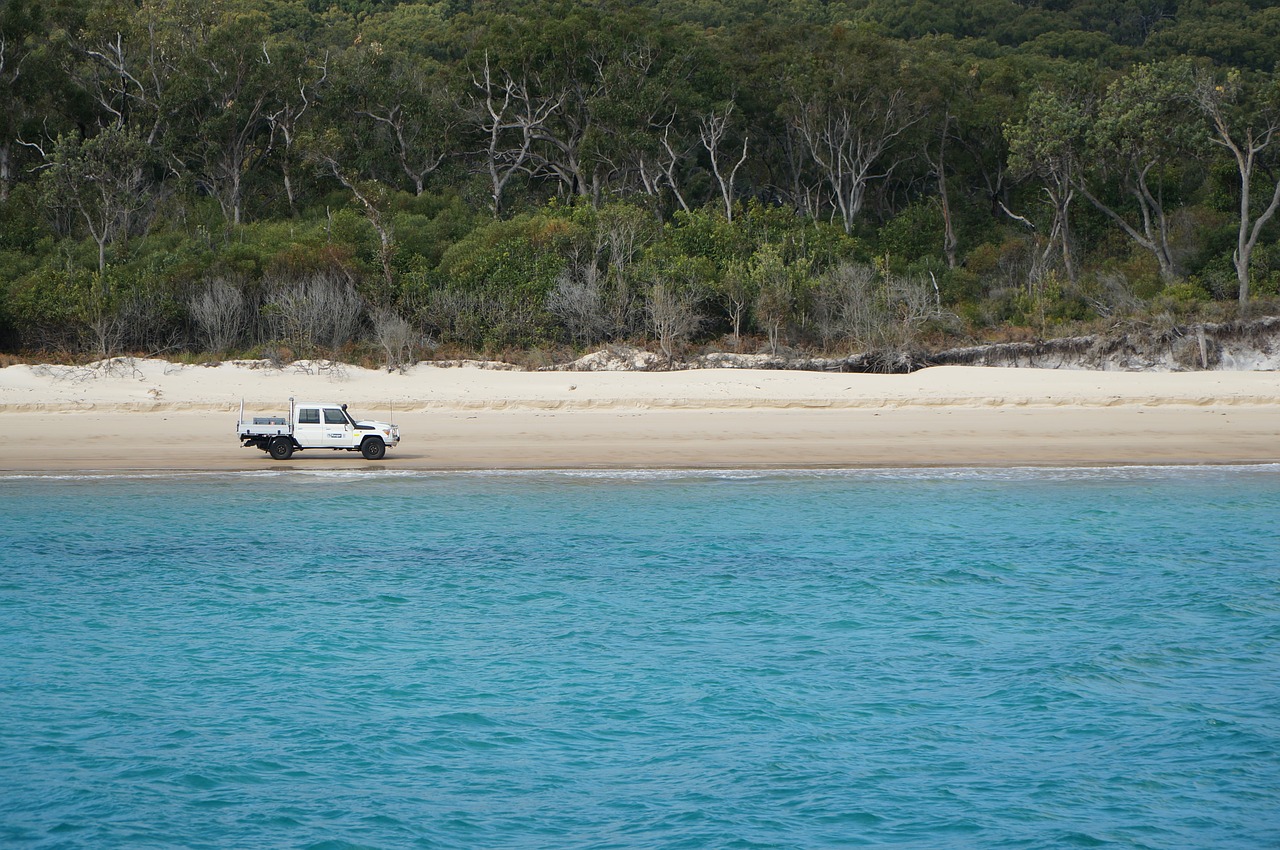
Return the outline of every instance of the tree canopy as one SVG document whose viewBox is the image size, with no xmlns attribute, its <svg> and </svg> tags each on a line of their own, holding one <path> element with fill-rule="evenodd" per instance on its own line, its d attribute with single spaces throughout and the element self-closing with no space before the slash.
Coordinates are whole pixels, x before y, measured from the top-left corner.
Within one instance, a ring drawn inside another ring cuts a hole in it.
<svg viewBox="0 0 1280 850">
<path fill-rule="evenodd" d="M 356 297 L 365 329 L 391 315 L 431 341 L 482 349 L 654 338 L 668 354 L 675 341 L 758 338 L 769 345 L 853 346 L 872 338 L 838 316 L 911 316 L 919 331 L 975 337 L 1002 327 L 1103 320 L 1139 306 L 1178 313 L 1219 302 L 1249 306 L 1280 294 L 1280 138 L 1280 10 L 1263 0 L 838 0 L 780 3 L 713 0 L 514 0 L 8 0 L 0 8 L 0 346 L 8 350 L 221 347 L 246 351 L 281 345 L 278 292 L 322 278 Z M 197 314 L 214 296 L 235 301 L 234 330 L 208 328 Z"/>
</svg>

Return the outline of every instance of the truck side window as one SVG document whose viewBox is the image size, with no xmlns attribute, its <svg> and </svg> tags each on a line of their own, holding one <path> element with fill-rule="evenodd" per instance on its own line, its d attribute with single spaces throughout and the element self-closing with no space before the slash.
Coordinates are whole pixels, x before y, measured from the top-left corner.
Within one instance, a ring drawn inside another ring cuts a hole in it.
<svg viewBox="0 0 1280 850">
<path fill-rule="evenodd" d="M 298 424 L 320 424 L 319 409 L 309 408 L 299 409 L 298 418 Z"/>
<path fill-rule="evenodd" d="M 331 425 L 343 425 L 347 424 L 347 419 L 340 409 L 324 408 L 324 415 L 325 423 Z"/>
</svg>

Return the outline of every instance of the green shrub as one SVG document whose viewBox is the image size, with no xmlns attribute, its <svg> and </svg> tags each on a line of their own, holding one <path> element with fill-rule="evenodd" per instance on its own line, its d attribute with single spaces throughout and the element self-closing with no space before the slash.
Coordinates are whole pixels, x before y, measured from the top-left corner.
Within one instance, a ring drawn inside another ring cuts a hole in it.
<svg viewBox="0 0 1280 850">
<path fill-rule="evenodd" d="M 461 292 L 477 292 L 512 298 L 545 300 L 565 262 L 564 256 L 572 233 L 570 223 L 563 218 L 534 212 L 503 221 L 496 221 L 476 229 L 444 251 L 437 269 L 437 281 L 446 289 Z"/>
<path fill-rule="evenodd" d="M 1167 311 L 1180 318 L 1192 316 L 1205 304 L 1213 300 L 1208 292 L 1197 280 L 1187 280 L 1167 285 L 1154 300 L 1153 308 L 1158 311 Z"/>
<path fill-rule="evenodd" d="M 879 252 L 891 258 L 891 266 L 896 271 L 902 271 L 924 258 L 941 257 L 944 226 L 941 208 L 935 200 L 925 200 L 911 204 L 881 227 L 877 237 Z"/>
</svg>

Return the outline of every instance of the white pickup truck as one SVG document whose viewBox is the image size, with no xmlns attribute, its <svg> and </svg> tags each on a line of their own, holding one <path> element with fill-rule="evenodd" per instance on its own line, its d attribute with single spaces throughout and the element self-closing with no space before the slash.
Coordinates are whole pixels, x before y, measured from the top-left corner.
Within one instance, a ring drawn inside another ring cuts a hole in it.
<svg viewBox="0 0 1280 850">
<path fill-rule="evenodd" d="M 336 450 L 358 451 L 368 460 L 382 460 L 387 449 L 399 444 L 400 435 L 398 426 L 378 421 L 356 420 L 347 412 L 347 405 L 323 402 L 296 402 L 289 398 L 289 415 L 257 416 L 246 420 L 242 405 L 237 431 L 243 446 L 260 448 L 276 460 L 287 460 L 298 450 L 324 448 Z"/>
</svg>

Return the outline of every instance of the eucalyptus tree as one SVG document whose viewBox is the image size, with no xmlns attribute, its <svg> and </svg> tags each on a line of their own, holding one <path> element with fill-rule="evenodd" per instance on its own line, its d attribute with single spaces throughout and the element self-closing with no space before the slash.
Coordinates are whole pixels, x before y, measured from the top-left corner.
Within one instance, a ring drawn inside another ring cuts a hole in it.
<svg viewBox="0 0 1280 850">
<path fill-rule="evenodd" d="M 362 171 L 389 184 L 401 184 L 418 196 L 424 193 L 429 178 L 455 150 L 457 131 L 463 115 L 453 96 L 451 85 L 439 63 L 408 51 L 390 51 L 378 42 L 360 42 L 336 58 L 329 94 L 331 119 L 345 125 L 360 149 L 354 152 L 362 162 Z"/>
<path fill-rule="evenodd" d="M 950 268 L 958 267 L 959 237 L 957 231 L 949 182 L 950 174 L 954 168 L 948 158 L 956 143 L 960 120 L 961 101 L 969 98 L 974 87 L 973 79 L 953 56 L 954 44 L 948 43 L 932 43 L 927 46 L 929 63 L 935 73 L 919 86 L 919 95 L 924 112 L 918 136 L 922 157 L 928 168 L 928 177 L 936 186 L 936 200 L 942 217 L 943 227 L 941 242 L 942 251 Z"/>
<path fill-rule="evenodd" d="M 216 199 L 228 224 L 237 225 L 243 223 L 246 179 L 261 163 L 269 147 L 270 123 L 267 118 L 279 96 L 291 82 L 289 70 L 276 61 L 270 41 L 268 17 L 259 12 L 230 12 L 212 21 L 188 58 L 183 85 L 188 94 L 186 110 L 181 114 L 183 135 L 177 150 L 170 154 L 192 174 L 198 186 Z"/>
<path fill-rule="evenodd" d="M 736 127 L 734 119 L 735 103 L 731 100 L 717 108 L 713 109 L 700 118 L 698 128 L 699 139 L 709 158 L 712 171 L 724 209 L 726 220 L 733 221 L 734 186 L 738 172 L 747 160 L 750 137 L 748 132 L 739 130 L 737 134 L 741 136 L 741 152 L 737 150 L 736 139 L 731 137 Z"/>
<path fill-rule="evenodd" d="M 75 134 L 60 136 L 48 152 L 48 160 L 40 178 L 42 200 L 50 211 L 65 213 L 80 221 L 97 246 L 97 263 L 103 294 L 106 294 L 106 246 L 126 239 L 150 201 L 151 189 L 146 170 L 150 152 L 144 139 L 132 129 L 111 125 L 85 139 Z"/>
<path fill-rule="evenodd" d="M 650 139 L 653 128 L 667 121 L 668 140 L 675 110 L 667 86 L 680 80 L 669 72 L 670 55 L 664 48 L 664 38 L 649 27 L 640 11 L 606 17 L 596 9 L 580 7 L 552 20 L 504 18 L 494 22 L 473 55 L 472 124 L 488 142 L 485 157 L 494 195 L 506 187 L 504 181 L 519 174 L 549 183 L 557 194 L 600 205 L 608 192 L 629 190 L 634 180 L 652 194 L 663 184 L 677 186 L 673 168 L 654 167 L 662 161 Z"/>
<path fill-rule="evenodd" d="M 1280 143 L 1276 140 L 1280 129 L 1280 75 L 1273 73 L 1263 76 L 1247 77 L 1235 68 L 1222 75 L 1203 71 L 1195 76 L 1195 95 L 1199 108 L 1210 124 L 1212 142 L 1229 153 L 1234 161 L 1239 183 L 1239 201 L 1237 219 L 1237 242 L 1233 257 L 1239 288 L 1238 297 L 1242 310 L 1247 306 L 1250 295 L 1250 265 L 1252 254 L 1264 229 L 1280 207 Z M 1261 198 L 1255 201 L 1254 188 L 1261 188 Z"/>
<path fill-rule="evenodd" d="M 132 127 L 147 146 L 159 151 L 172 135 L 173 124 L 183 116 L 194 94 L 191 62 L 219 16 L 223 0 L 196 3 L 185 0 L 143 0 L 139 3 L 106 0 L 93 4 L 82 29 L 70 34 L 78 60 L 72 71 L 82 89 L 88 94 L 101 117 L 100 122 Z"/>
<path fill-rule="evenodd" d="M 1163 281 L 1172 281 L 1181 273 L 1170 234 L 1169 205 L 1189 165 L 1204 152 L 1208 137 L 1195 112 L 1192 67 L 1184 61 L 1139 65 L 1111 83 L 1093 115 L 1089 115 L 1087 139 L 1090 167 L 1077 173 L 1080 192 L 1138 245 L 1155 256 Z M 1107 199 L 1113 186 L 1129 201 L 1127 208 Z"/>
<path fill-rule="evenodd" d="M 263 114 L 269 127 L 267 157 L 278 165 L 289 211 L 296 215 L 298 193 L 294 180 L 294 167 L 302 157 L 296 144 L 315 108 L 328 80 L 329 54 L 310 54 L 301 43 L 285 41 L 271 49 L 272 60 L 281 66 L 277 77 L 281 84 Z"/>
<path fill-rule="evenodd" d="M 528 73 L 495 68 L 487 51 L 473 69 L 465 120 L 482 147 L 478 155 L 483 171 L 488 179 L 489 207 L 495 218 L 502 213 L 504 196 L 513 179 L 532 170 L 531 158 L 533 146 L 543 126 L 560 105 L 559 100 L 536 94 Z"/>
<path fill-rule="evenodd" d="M 1077 193 L 1083 167 L 1084 141 L 1087 130 L 1087 108 L 1081 99 L 1045 87 L 1031 93 L 1024 114 L 1020 120 L 1006 124 L 1005 132 L 1009 147 L 1009 166 L 1015 177 L 1032 177 L 1038 180 L 1047 196 L 1051 212 L 1051 225 L 1041 258 L 1046 263 L 1056 249 L 1059 253 L 1068 278 L 1074 281 L 1077 276 L 1071 229 L 1071 206 Z"/>
<path fill-rule="evenodd" d="M 729 320 L 735 351 L 741 351 L 741 341 L 746 319 L 757 296 L 760 281 L 748 261 L 736 258 L 729 261 L 723 273 L 711 282 L 711 290 L 720 301 Z"/>
<path fill-rule="evenodd" d="M 579 197 L 599 204 L 608 162 L 601 156 L 602 130 L 599 126 L 601 107 L 609 96 L 616 63 L 628 61 L 620 43 L 593 11 L 575 10 L 571 15 L 532 26 L 532 34 L 522 29 L 520 41 L 508 55 L 520 66 L 530 84 L 528 93 L 540 107 L 546 106 L 546 118 L 534 128 L 531 155 L 534 176 L 550 177 L 564 196 Z"/>
<path fill-rule="evenodd" d="M 60 44 L 49 32 L 64 23 L 43 4 L 34 0 L 6 0 L 0 7 L 0 201 L 7 199 L 24 146 L 24 137 L 47 127 L 56 128 L 60 120 L 76 116 L 59 115 L 58 101 L 69 99 L 61 74 L 57 72 L 55 54 Z"/>
<path fill-rule="evenodd" d="M 912 153 L 905 146 L 895 147 L 895 143 L 921 119 L 922 110 L 909 93 L 905 56 L 885 39 L 837 30 L 826 37 L 792 75 L 787 110 L 790 123 L 816 171 L 817 178 L 829 188 L 831 200 L 846 232 L 851 232 L 865 204 L 869 184 L 886 178 Z"/>
<path fill-rule="evenodd" d="M 800 297 L 802 282 L 807 278 L 807 270 L 802 263 L 787 260 L 779 244 L 767 244 L 761 246 L 753 255 L 747 266 L 747 272 L 751 279 L 750 289 L 755 293 L 751 311 L 754 323 L 766 333 L 771 354 L 778 353 L 783 328 L 795 315 Z"/>
<path fill-rule="evenodd" d="M 690 213 L 704 204 L 717 204 L 729 220 L 735 215 L 734 203 L 742 193 L 738 174 L 748 167 L 746 152 L 755 149 L 754 136 L 766 132 L 760 115 L 743 106 L 754 98 L 755 80 L 750 78 L 748 67 L 728 52 L 724 43 L 699 31 L 654 24 L 644 34 L 654 59 L 634 87 L 634 93 L 613 97 L 614 110 L 624 116 L 610 125 L 624 129 L 615 148 L 630 158 L 640 191 L 663 200 L 663 211 Z M 637 110 L 631 103 L 644 105 Z"/>
<path fill-rule="evenodd" d="M 991 216 L 997 217 L 1013 215 L 1008 208 L 1010 183 L 1008 147 L 1004 126 L 1025 108 L 1025 81 L 1030 71 L 1020 57 L 1003 56 L 990 59 L 976 58 L 969 60 L 963 70 L 964 80 L 950 104 L 956 120 L 954 138 L 958 145 L 957 153 L 963 161 L 957 169 L 964 177 L 968 191 L 983 197 Z"/>
<path fill-rule="evenodd" d="M 637 174 L 643 192 L 659 199 L 665 191 L 669 191 L 681 210 L 687 213 L 692 209 L 685 196 L 683 175 L 684 165 L 692 155 L 694 142 L 680 132 L 677 111 L 672 109 L 672 113 L 663 117 L 652 126 L 655 145 L 638 145 L 632 148 L 634 159 L 633 171 Z"/>
<path fill-rule="evenodd" d="M 695 148 L 693 125 L 697 96 L 691 81 L 702 58 L 689 33 L 644 20 L 635 23 L 626 34 L 615 33 L 609 43 L 609 60 L 601 66 L 602 94 L 593 104 L 594 130 L 590 150 L 605 176 L 599 187 L 609 194 L 644 192 L 667 204 L 666 191 L 681 209 L 689 209 L 685 188 Z M 592 201 L 599 205 L 604 198 L 596 196 Z"/>
</svg>

